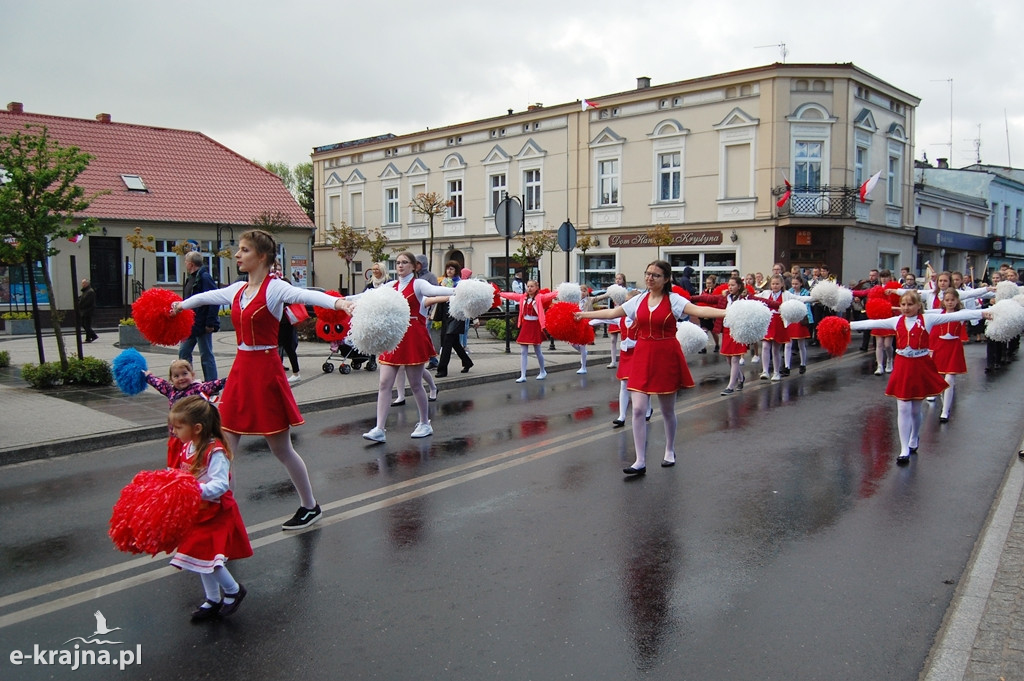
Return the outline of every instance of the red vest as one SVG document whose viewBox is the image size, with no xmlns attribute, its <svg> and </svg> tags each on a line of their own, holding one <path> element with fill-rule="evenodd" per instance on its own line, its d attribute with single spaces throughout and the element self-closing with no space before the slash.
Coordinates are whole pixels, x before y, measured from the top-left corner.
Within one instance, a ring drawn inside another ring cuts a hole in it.
<svg viewBox="0 0 1024 681">
<path fill-rule="evenodd" d="M 266 291 L 271 279 L 268 275 L 264 280 L 257 293 L 244 309 L 241 308 L 241 299 L 246 287 L 240 288 L 233 301 L 231 313 L 232 321 L 236 331 L 236 340 L 239 345 L 243 344 L 251 346 L 276 346 L 278 342 L 279 320 L 272 315 L 267 307 Z"/>
</svg>

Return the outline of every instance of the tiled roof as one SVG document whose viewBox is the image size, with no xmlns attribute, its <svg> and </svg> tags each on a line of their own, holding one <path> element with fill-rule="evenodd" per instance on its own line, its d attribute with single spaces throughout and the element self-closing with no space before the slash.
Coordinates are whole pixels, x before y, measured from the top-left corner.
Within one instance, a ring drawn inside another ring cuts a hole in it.
<svg viewBox="0 0 1024 681">
<path fill-rule="evenodd" d="M 65 146 L 74 145 L 95 157 L 77 181 L 89 195 L 105 189 L 111 193 L 96 198 L 83 216 L 104 219 L 247 225 L 262 212 L 280 212 L 289 218 L 292 225 L 312 228 L 313 224 L 277 176 L 199 132 L 179 130 L 97 120 L 78 119 L 21 112 L 17 104 L 0 111 L 0 135 L 24 129 L 25 124 L 46 126 L 51 137 Z M 149 191 L 131 191 L 124 184 L 121 175 L 139 175 Z"/>
</svg>

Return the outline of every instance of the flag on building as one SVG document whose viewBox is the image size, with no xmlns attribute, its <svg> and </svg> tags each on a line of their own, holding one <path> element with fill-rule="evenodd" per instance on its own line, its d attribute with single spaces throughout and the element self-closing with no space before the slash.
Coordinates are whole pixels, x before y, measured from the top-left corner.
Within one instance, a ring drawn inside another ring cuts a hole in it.
<svg viewBox="0 0 1024 681">
<path fill-rule="evenodd" d="M 598 103 L 584 98 L 581 103 L 582 107 L 582 111 L 586 111 L 591 108 L 598 108 Z"/>
<path fill-rule="evenodd" d="M 790 199 L 792 195 L 792 187 L 788 179 L 784 179 L 786 190 L 776 204 L 778 208 L 782 208 Z"/>
<path fill-rule="evenodd" d="M 81 234 L 78 234 L 68 237 L 68 241 L 72 243 L 77 243 L 83 239 L 85 235 Z"/>
<path fill-rule="evenodd" d="M 862 203 L 866 202 L 868 196 L 877 184 L 880 177 L 881 171 L 878 171 L 862 184 L 859 190 L 859 198 Z"/>
</svg>

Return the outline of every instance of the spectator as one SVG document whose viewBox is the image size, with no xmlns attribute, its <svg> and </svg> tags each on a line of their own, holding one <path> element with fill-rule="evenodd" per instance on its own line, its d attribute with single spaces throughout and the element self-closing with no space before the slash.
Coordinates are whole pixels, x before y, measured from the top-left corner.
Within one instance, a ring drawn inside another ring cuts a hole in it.
<svg viewBox="0 0 1024 681">
<path fill-rule="evenodd" d="M 204 381 L 213 381 L 217 379 L 217 368 L 212 345 L 212 334 L 219 329 L 218 305 L 205 305 L 195 309 L 195 319 L 190 336 L 179 345 L 178 357 L 193 364 L 193 351 L 198 343 Z M 217 288 L 199 252 L 192 251 L 185 255 L 185 266 L 187 274 L 183 290 L 183 299 L 212 290 Z"/>
<path fill-rule="evenodd" d="M 91 286 L 89 279 L 83 279 L 81 283 L 81 294 L 79 298 L 79 312 L 81 316 L 81 323 L 86 336 L 85 342 L 90 343 L 98 339 L 98 335 L 94 331 L 92 327 L 92 320 L 96 305 L 96 298 L 95 291 Z"/>
</svg>

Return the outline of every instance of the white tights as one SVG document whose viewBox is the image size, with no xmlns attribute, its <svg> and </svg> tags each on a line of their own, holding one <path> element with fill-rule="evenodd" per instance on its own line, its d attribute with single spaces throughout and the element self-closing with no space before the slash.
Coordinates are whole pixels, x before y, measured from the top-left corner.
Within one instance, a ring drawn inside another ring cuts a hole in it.
<svg viewBox="0 0 1024 681">
<path fill-rule="evenodd" d="M 893 360 L 893 336 L 881 336 L 876 338 L 875 354 L 877 365 L 884 370 L 887 362 Z"/>
<path fill-rule="evenodd" d="M 521 378 L 525 378 L 527 370 L 527 362 L 530 345 L 521 345 Z M 541 374 L 545 373 L 545 362 L 543 353 L 540 344 L 532 345 L 539 364 L 539 369 Z"/>
<path fill-rule="evenodd" d="M 941 416 L 948 418 L 952 407 L 955 395 L 955 388 L 956 374 L 946 374 L 944 377 L 948 385 L 947 389 L 942 392 L 942 403 Z"/>
<path fill-rule="evenodd" d="M 797 343 L 799 350 L 799 362 L 800 366 L 805 366 L 807 362 L 807 339 L 803 338 L 798 338 L 785 345 L 784 358 L 784 365 L 787 369 L 792 367 L 792 359 L 793 343 Z"/>
<path fill-rule="evenodd" d="M 301 505 L 305 508 L 312 508 L 316 506 L 316 502 L 306 466 L 303 460 L 293 447 L 290 440 L 290 428 L 282 432 L 264 436 L 267 443 L 272 453 L 284 466 L 299 496 Z M 232 452 L 237 452 L 241 436 L 235 433 L 225 431 L 225 436 L 228 445 Z"/>
<path fill-rule="evenodd" d="M 739 362 L 741 356 L 729 356 L 728 359 L 730 367 L 730 379 L 727 387 L 730 389 L 735 389 L 740 385 L 742 368 Z"/>
<path fill-rule="evenodd" d="M 646 452 L 647 436 L 646 419 L 650 405 L 650 395 L 640 392 L 632 391 L 632 425 L 634 445 L 636 453 L 636 460 L 632 468 L 642 468 L 646 466 Z M 669 462 L 675 462 L 674 440 L 677 427 L 677 421 L 675 411 L 675 393 L 657 395 L 659 402 L 665 429 L 665 448 L 664 461 Z"/>
<path fill-rule="evenodd" d="M 385 429 L 388 412 L 391 405 L 392 392 L 400 369 L 404 369 L 413 397 L 416 401 L 420 423 L 429 423 L 427 394 L 424 388 L 424 364 L 408 365 L 402 367 L 385 364 L 378 364 L 380 377 L 377 400 L 376 423 L 376 428 Z"/>
<path fill-rule="evenodd" d="M 909 456 L 909 449 L 916 449 L 919 445 L 919 438 L 923 416 L 922 401 L 918 400 L 898 400 L 898 429 L 900 441 L 900 457 Z"/>
<path fill-rule="evenodd" d="M 200 575 L 206 597 L 210 602 L 219 603 L 222 599 L 222 593 L 227 594 L 236 595 L 239 590 L 239 586 L 237 582 L 226 568 L 222 566 L 216 566 L 212 573 L 200 573 Z"/>
</svg>

